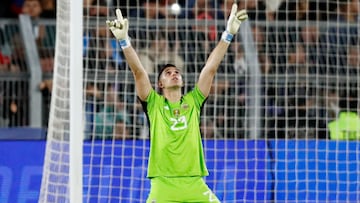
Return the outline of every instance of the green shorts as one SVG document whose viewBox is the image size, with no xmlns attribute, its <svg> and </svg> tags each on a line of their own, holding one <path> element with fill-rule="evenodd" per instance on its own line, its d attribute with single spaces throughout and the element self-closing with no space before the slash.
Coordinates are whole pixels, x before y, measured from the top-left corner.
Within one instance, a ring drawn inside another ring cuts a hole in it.
<svg viewBox="0 0 360 203">
<path fill-rule="evenodd" d="M 211 191 L 205 182 L 202 177 L 156 177 L 151 179 L 151 188 L 150 193 L 146 202 L 149 203 L 186 203 L 190 202 L 203 203 L 221 203 L 212 191 Z"/>
</svg>

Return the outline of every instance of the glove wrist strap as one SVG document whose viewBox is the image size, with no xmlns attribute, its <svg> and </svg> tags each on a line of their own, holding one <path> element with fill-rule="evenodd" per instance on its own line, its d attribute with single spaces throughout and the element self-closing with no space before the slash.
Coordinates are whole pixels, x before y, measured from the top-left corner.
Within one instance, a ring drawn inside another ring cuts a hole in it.
<svg viewBox="0 0 360 203">
<path fill-rule="evenodd" d="M 225 41 L 226 43 L 230 43 L 232 40 L 234 35 L 228 32 L 229 31 L 224 31 L 221 36 L 221 40 Z"/>
<path fill-rule="evenodd" d="M 120 47 L 123 49 L 131 46 L 130 38 L 128 37 L 125 39 L 119 40 Z"/>
</svg>

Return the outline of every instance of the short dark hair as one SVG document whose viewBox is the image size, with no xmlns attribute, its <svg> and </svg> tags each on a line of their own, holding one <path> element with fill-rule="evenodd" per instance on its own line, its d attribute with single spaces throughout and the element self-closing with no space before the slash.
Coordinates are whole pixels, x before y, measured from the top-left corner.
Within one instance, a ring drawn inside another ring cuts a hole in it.
<svg viewBox="0 0 360 203">
<path fill-rule="evenodd" d="M 173 64 L 168 63 L 170 64 L 165 64 L 160 70 L 158 74 L 157 80 L 159 81 L 162 73 L 165 69 L 169 67 L 173 67 L 178 68 Z"/>
</svg>

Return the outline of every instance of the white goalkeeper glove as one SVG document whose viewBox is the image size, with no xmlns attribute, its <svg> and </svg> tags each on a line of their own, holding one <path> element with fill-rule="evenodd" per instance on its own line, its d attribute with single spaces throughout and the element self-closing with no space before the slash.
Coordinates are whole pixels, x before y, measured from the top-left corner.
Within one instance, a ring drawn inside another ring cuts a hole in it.
<svg viewBox="0 0 360 203">
<path fill-rule="evenodd" d="M 248 17 L 247 13 L 245 9 L 239 11 L 237 10 L 238 8 L 237 4 L 234 2 L 232 6 L 231 12 L 227 22 L 226 30 L 223 33 L 221 39 L 228 43 L 230 43 L 233 37 L 238 31 L 242 22 L 246 20 Z"/>
<path fill-rule="evenodd" d="M 116 13 L 117 19 L 115 20 L 107 20 L 106 23 L 109 27 L 109 28 L 117 40 L 119 40 L 120 45 L 123 49 L 124 48 L 131 46 L 130 42 L 130 38 L 128 36 L 128 30 L 129 28 L 128 19 L 124 18 L 123 17 L 120 9 L 116 9 Z"/>
</svg>

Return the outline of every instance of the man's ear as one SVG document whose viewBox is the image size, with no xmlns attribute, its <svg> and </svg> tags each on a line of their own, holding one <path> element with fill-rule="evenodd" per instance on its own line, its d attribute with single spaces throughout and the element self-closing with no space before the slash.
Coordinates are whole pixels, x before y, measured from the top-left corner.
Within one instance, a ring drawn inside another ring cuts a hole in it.
<svg viewBox="0 0 360 203">
<path fill-rule="evenodd" d="M 158 86 L 159 88 L 163 88 L 163 85 L 161 81 L 158 81 Z"/>
</svg>

